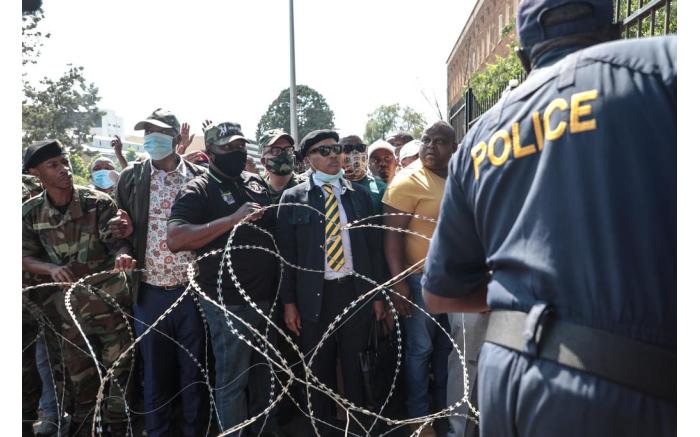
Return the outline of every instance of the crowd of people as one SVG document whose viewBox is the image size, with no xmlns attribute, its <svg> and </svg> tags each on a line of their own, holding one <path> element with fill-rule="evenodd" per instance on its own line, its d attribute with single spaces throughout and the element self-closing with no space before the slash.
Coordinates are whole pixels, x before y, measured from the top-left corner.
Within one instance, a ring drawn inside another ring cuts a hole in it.
<svg viewBox="0 0 700 437">
<path fill-rule="evenodd" d="M 247 157 L 248 139 L 237 122 L 203 123 L 205 152 L 185 152 L 193 137 L 171 112 L 159 108 L 138 123 L 149 158 L 126 163 L 118 138 L 113 142 L 122 170 L 118 175 L 114 163 L 100 157 L 90 164 L 92 187 L 74 186 L 67 151 L 53 139 L 29 145 L 24 155 L 22 227 L 23 305 L 23 435 L 30 435 L 39 409 L 42 417 L 34 431 L 50 434 L 61 423 L 75 435 L 129 435 L 129 426 L 142 422 L 147 436 L 198 436 L 236 430 L 237 435 L 326 435 L 501 436 L 652 436 L 676 434 L 676 37 L 661 37 L 621 41 L 610 0 L 521 0 L 517 18 L 520 60 L 529 76 L 521 86 L 507 89 L 497 104 L 474 122 L 458 148 L 454 129 L 444 121 L 433 122 L 417 139 L 401 132 L 367 146 L 356 134 L 342 137 L 331 128 L 310 131 L 299 142 L 281 129 L 261 135 L 263 175 Z"/>
<path fill-rule="evenodd" d="M 249 344 L 263 345 L 246 326 L 268 333 L 270 344 L 280 348 L 299 378 L 304 377 L 298 354 L 272 329 L 266 329 L 266 315 L 291 335 L 317 381 L 359 407 L 377 409 L 389 394 L 389 386 L 368 380 L 360 355 L 367 350 L 371 332 L 403 344 L 404 353 L 390 409 L 397 419 L 425 416 L 447 406 L 449 339 L 435 325 L 450 329 L 444 313 L 434 320 L 408 303 L 425 309 L 420 292 L 421 264 L 437 219 L 448 162 L 457 147 L 454 129 L 442 120 L 428 127 L 420 139 L 401 132 L 367 146 L 357 134 L 341 137 L 332 129 L 313 130 L 297 144 L 290 134 L 278 129 L 266 132 L 256 141 L 262 149 L 262 175 L 251 162 L 245 147 L 252 142 L 235 122 L 203 123 L 205 150 L 187 153 L 190 127 L 160 107 L 134 127 L 144 131 L 144 148 L 149 158 L 126 163 L 118 137 L 112 142 L 121 172 L 109 158 L 97 157 L 89 164 L 91 187 L 73 185 L 68 153 L 57 139 L 32 144 L 25 152 L 23 182 L 23 286 L 82 281 L 70 295 L 77 323 L 66 312 L 60 285 L 30 289 L 24 300 L 47 319 L 26 313 L 23 335 L 29 346 L 40 328 L 44 335 L 23 354 L 23 424 L 28 436 L 39 409 L 38 434 L 54 432 L 62 417 L 76 435 L 91 435 L 100 376 L 81 337 L 84 333 L 103 369 L 116 368 L 107 382 L 98 425 L 110 435 L 126 435 L 129 422 L 141 421 L 148 436 L 203 436 L 211 413 L 207 384 L 213 388 L 214 432 L 232 428 L 267 409 L 287 377 Z M 284 435 L 284 424 L 303 417 L 301 435 L 312 435 L 314 425 L 323 436 L 348 428 L 360 434 L 375 418 L 356 413 L 348 424 L 339 419 L 336 401 L 318 390 L 311 390 L 308 403 L 302 384 L 294 385 L 289 399 L 243 429 L 239 435 Z M 402 296 L 390 297 L 401 321 L 400 339 L 388 297 L 379 286 L 406 270 L 410 275 L 390 286 Z M 235 226 L 230 257 L 231 275 L 222 265 L 222 253 Z M 187 267 L 196 264 L 196 281 L 207 300 L 190 288 Z M 352 302 L 375 289 L 349 316 L 335 320 Z M 394 369 L 397 356 L 388 354 L 373 369 Z M 135 356 L 125 352 L 135 337 L 139 338 Z M 405 434 L 418 429 L 420 423 L 402 427 Z M 213 363 L 205 380 L 208 349 Z M 363 219 L 370 227 L 348 227 Z M 324 335 L 334 321 L 338 325 L 326 339 Z M 430 424 L 421 435 L 436 435 Z M 318 422 L 308 421 L 309 408 Z M 132 406 L 142 406 L 142 418 Z M 463 376 L 457 363 L 455 378 Z M 453 402 L 463 395 L 455 392 Z"/>
</svg>

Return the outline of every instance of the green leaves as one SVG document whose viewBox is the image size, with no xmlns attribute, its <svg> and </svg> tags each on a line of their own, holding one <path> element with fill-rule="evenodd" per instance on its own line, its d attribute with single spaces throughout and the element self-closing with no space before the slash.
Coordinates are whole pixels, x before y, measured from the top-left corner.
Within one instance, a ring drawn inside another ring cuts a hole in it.
<svg viewBox="0 0 700 437">
<path fill-rule="evenodd" d="M 368 115 L 368 120 L 366 124 L 364 135 L 364 139 L 367 144 L 370 144 L 378 139 L 385 139 L 390 134 L 401 131 L 410 133 L 415 138 L 420 137 L 425 126 L 426 122 L 424 115 L 407 106 L 402 107 L 397 103 L 389 105 L 382 105 Z"/>
<path fill-rule="evenodd" d="M 296 100 L 298 132 L 299 137 L 294 140 L 299 141 L 308 133 L 317 129 L 334 129 L 334 114 L 327 103 L 326 99 L 322 95 L 312 88 L 304 85 L 297 85 L 297 96 Z M 260 139 L 263 132 L 273 129 L 282 129 L 291 134 L 290 119 L 290 91 L 288 87 L 271 103 L 266 112 L 261 118 L 256 128 L 256 139 Z"/>
<path fill-rule="evenodd" d="M 465 87 L 471 87 L 477 101 L 484 101 L 489 97 L 501 93 L 508 84 L 510 80 L 519 77 L 523 72 L 522 67 L 514 51 L 514 45 L 508 45 L 509 49 L 509 54 L 505 59 L 496 55 L 496 63 L 492 64 L 487 64 L 483 70 L 471 77 Z"/>
<path fill-rule="evenodd" d="M 56 138 L 66 146 L 77 151 L 82 151 L 82 144 L 90 142 L 92 138 L 89 132 L 103 114 L 97 109 L 97 104 L 101 99 L 98 94 L 98 88 L 92 83 L 87 83 L 83 75 L 83 67 L 68 65 L 68 69 L 61 77 L 56 80 L 45 77 L 40 81 L 37 88 L 25 81 L 24 86 L 24 98 L 22 104 L 22 111 L 23 147 L 26 147 L 33 142 L 50 138 Z"/>
</svg>

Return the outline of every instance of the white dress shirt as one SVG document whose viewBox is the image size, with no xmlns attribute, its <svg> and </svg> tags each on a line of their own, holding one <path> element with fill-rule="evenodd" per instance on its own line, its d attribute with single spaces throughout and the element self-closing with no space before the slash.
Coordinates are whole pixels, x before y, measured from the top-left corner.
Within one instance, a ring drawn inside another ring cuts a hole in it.
<svg viewBox="0 0 700 437">
<path fill-rule="evenodd" d="M 329 267 L 327 257 L 325 254 L 326 249 L 325 242 L 325 230 L 324 233 L 324 264 L 325 266 L 324 279 L 329 280 L 342 278 L 352 273 L 353 267 L 350 236 L 348 228 L 344 228 L 348 223 L 346 214 L 341 199 L 341 195 L 348 189 L 342 185 L 337 179 L 332 185 L 334 194 L 338 204 L 343 254 L 345 262 L 340 271 L 334 271 Z M 320 181 L 314 172 L 313 177 L 314 184 L 320 187 L 325 200 L 327 194 L 323 189 L 324 182 Z"/>
</svg>

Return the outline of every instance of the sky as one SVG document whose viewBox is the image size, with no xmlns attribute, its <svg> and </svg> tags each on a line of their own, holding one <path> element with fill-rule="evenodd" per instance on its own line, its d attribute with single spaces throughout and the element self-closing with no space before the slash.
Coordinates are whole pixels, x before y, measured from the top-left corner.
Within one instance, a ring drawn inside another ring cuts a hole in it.
<svg viewBox="0 0 700 437">
<path fill-rule="evenodd" d="M 254 136 L 259 119 L 282 90 L 289 86 L 289 0 L 223 1 L 204 0 L 176 2 L 165 0 L 74 0 L 68 1 L 44 0 L 45 18 L 39 28 L 52 35 L 45 43 L 38 64 L 28 67 L 29 79 L 35 83 L 43 76 L 58 78 L 68 63 L 83 66 L 86 79 L 99 87 L 100 109 L 113 109 L 123 119 L 127 135 L 134 134 L 133 125 L 159 107 L 171 109 L 180 121 L 190 123 L 199 136 L 203 119 L 240 122 L 247 136 Z M 341 135 L 363 134 L 367 115 L 383 104 L 400 103 L 422 112 L 429 123 L 438 120 L 436 108 L 421 94 L 437 100 L 446 118 L 446 61 L 476 0 L 440 0 L 411 2 L 394 0 L 360 0 L 348 1 L 296 0 L 294 4 L 296 64 L 296 82 L 314 88 L 322 94 L 335 114 L 335 126 Z"/>
</svg>

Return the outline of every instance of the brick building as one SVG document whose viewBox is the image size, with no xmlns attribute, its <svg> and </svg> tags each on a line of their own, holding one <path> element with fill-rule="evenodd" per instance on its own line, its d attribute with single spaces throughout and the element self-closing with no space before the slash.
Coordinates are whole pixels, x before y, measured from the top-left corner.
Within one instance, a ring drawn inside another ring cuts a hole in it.
<svg viewBox="0 0 700 437">
<path fill-rule="evenodd" d="M 464 86 L 472 75 L 480 71 L 488 64 L 496 63 L 496 56 L 505 57 L 509 54 L 507 44 L 512 44 L 515 40 L 515 17 L 520 0 L 477 0 L 447 60 L 447 99 L 449 111 L 450 123 L 455 129 L 460 140 L 465 132 Z M 509 25 L 513 26 L 513 30 L 503 37 L 503 28 Z"/>
</svg>

